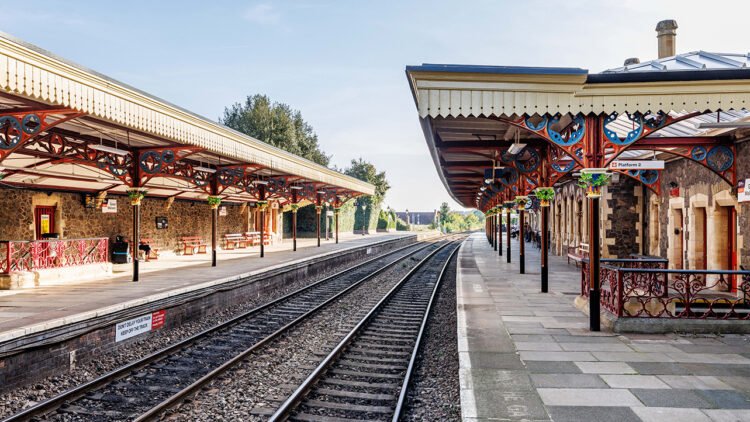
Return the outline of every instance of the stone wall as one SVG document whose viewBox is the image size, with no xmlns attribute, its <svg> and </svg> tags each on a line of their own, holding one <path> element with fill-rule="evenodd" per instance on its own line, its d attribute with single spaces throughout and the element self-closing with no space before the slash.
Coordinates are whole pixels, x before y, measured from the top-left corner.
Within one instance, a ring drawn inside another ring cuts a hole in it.
<svg viewBox="0 0 750 422">
<path fill-rule="evenodd" d="M 641 211 L 637 206 L 639 202 L 640 190 L 639 183 L 627 176 L 616 174 L 612 175 L 612 182 L 606 189 L 600 202 L 602 207 L 603 248 L 603 256 L 609 258 L 627 258 L 630 254 L 639 253 L 639 218 Z"/>
<path fill-rule="evenodd" d="M 54 231 L 60 233 L 63 238 L 107 237 L 112 239 L 119 234 L 129 238 L 132 234 L 132 208 L 126 196 L 108 196 L 117 200 L 117 213 L 104 213 L 99 209 L 85 207 L 82 194 L 78 193 L 53 192 L 49 193 L 29 190 L 2 188 L 0 192 L 0 209 L 2 213 L 0 220 L 0 240 L 33 240 L 35 236 L 34 225 L 34 207 L 40 205 L 57 206 Z M 208 243 L 210 239 L 211 219 L 210 209 L 206 201 L 173 200 L 146 197 L 141 206 L 141 238 L 152 238 L 155 244 L 163 250 L 177 249 L 180 237 L 185 236 L 202 236 Z M 247 205 L 222 204 L 227 208 L 227 215 L 219 217 L 218 235 L 247 231 Z M 160 230 L 156 229 L 156 217 L 168 217 L 168 228 Z"/>
<path fill-rule="evenodd" d="M 652 223 L 646 229 L 650 236 L 644 236 L 649 243 L 646 250 L 658 251 L 659 255 L 674 261 L 678 255 L 680 236 L 684 236 L 684 248 L 683 259 L 685 268 L 699 268 L 704 265 L 701 258 L 703 245 L 702 232 L 703 219 L 706 218 L 708 268 L 726 268 L 719 256 L 727 252 L 729 245 L 726 229 L 727 223 L 724 217 L 728 209 L 733 207 L 737 212 L 738 235 L 737 240 L 739 265 L 748 265 L 750 261 L 750 249 L 742 242 L 750 233 L 748 222 L 748 203 L 736 203 L 736 196 L 731 186 L 717 175 L 702 165 L 686 159 L 681 159 L 667 163 L 661 177 L 661 195 L 657 196 L 650 191 L 647 200 L 649 212 L 653 212 L 658 209 L 658 219 L 648 218 Z M 738 158 L 737 163 L 738 178 L 750 177 L 750 161 Z M 738 143 L 737 156 L 742 158 L 750 156 L 750 143 Z M 679 188 L 675 195 L 670 195 L 670 182 L 675 182 Z M 681 213 L 683 222 L 676 221 Z M 658 227 L 653 227 L 653 223 L 658 221 Z M 658 246 L 651 244 L 658 241 Z M 685 232 L 678 234 L 675 230 Z"/>
</svg>

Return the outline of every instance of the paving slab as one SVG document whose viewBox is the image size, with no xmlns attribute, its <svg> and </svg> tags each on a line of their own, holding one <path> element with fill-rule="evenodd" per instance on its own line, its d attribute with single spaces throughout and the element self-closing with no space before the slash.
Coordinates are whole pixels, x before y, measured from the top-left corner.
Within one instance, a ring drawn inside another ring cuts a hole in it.
<svg viewBox="0 0 750 422">
<path fill-rule="evenodd" d="M 711 418 L 705 413 L 699 409 L 691 408 L 682 409 L 669 407 L 633 407 L 633 412 L 644 422 L 711 422 Z"/>
<path fill-rule="evenodd" d="M 539 292 L 538 250 L 528 243 L 526 248 L 527 274 L 518 273 L 518 242 L 513 240 L 512 264 L 508 264 L 491 249 L 480 233 L 469 237 L 460 251 L 458 278 L 458 325 L 461 360 L 462 416 L 465 421 L 516 420 L 593 421 L 656 421 L 661 422 L 750 421 L 750 335 L 636 334 L 588 331 L 588 318 L 575 308 L 573 302 L 580 290 L 580 270 L 565 264 L 565 258 L 550 256 L 550 293 L 543 294 Z"/>
</svg>

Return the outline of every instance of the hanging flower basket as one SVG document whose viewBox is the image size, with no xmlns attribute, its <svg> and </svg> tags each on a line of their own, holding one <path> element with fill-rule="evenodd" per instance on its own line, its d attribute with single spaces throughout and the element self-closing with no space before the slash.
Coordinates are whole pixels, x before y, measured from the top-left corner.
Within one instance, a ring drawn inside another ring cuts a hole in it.
<svg viewBox="0 0 750 422">
<path fill-rule="evenodd" d="M 317 205 L 315 206 L 316 214 L 320 215 L 323 208 L 323 206 L 321 205 Z"/>
<path fill-rule="evenodd" d="M 290 204 L 290 208 L 293 213 L 297 213 L 297 212 L 299 208 L 299 204 L 294 203 L 296 204 Z"/>
<path fill-rule="evenodd" d="M 207 201 L 211 209 L 217 209 L 220 205 L 222 200 L 220 197 L 216 196 L 208 196 Z"/>
<path fill-rule="evenodd" d="M 528 204 L 529 200 L 528 196 L 516 196 L 515 198 L 515 202 L 519 210 L 521 210 L 525 209 L 526 205 Z"/>
<path fill-rule="evenodd" d="M 338 215 L 340 211 L 341 207 L 334 207 L 334 214 Z"/>
<path fill-rule="evenodd" d="M 606 171 L 606 169 L 582 169 L 578 182 L 578 186 L 584 189 L 588 198 L 597 198 L 601 197 L 602 187 L 607 186 L 610 181 L 610 175 Z"/>
<path fill-rule="evenodd" d="M 259 210 L 264 211 L 267 207 L 268 205 L 268 201 L 264 200 L 260 201 L 257 201 L 256 204 Z"/>
<path fill-rule="evenodd" d="M 510 210 L 514 208 L 515 204 L 515 202 L 511 201 L 507 201 L 503 203 L 503 208 L 507 210 Z"/>
<path fill-rule="evenodd" d="M 137 206 L 141 205 L 142 200 L 145 196 L 147 192 L 146 190 L 138 188 L 135 188 L 127 190 L 127 194 L 133 206 Z"/>
<path fill-rule="evenodd" d="M 535 190 L 536 197 L 539 199 L 539 205 L 542 207 L 549 207 L 551 202 L 554 198 L 555 194 L 554 188 L 550 187 L 540 187 Z"/>
</svg>

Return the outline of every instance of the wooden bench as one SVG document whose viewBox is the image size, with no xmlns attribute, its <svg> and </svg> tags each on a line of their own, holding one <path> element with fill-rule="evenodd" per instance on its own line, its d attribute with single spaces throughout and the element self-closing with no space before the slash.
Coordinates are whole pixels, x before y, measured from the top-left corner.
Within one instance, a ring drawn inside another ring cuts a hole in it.
<svg viewBox="0 0 750 422">
<path fill-rule="evenodd" d="M 578 246 L 569 246 L 567 255 L 568 263 L 569 265 L 571 260 L 573 260 L 577 268 L 578 268 L 583 258 L 588 258 L 589 254 L 589 245 L 586 243 L 582 243 Z"/>
<path fill-rule="evenodd" d="M 233 233 L 231 234 L 224 234 L 224 240 L 225 244 L 224 249 L 226 250 L 243 249 L 247 247 L 248 241 L 245 235 L 241 233 Z"/>
<path fill-rule="evenodd" d="M 244 235 L 247 240 L 247 244 L 250 246 L 256 246 L 260 244 L 260 232 L 246 232 Z M 267 232 L 264 235 L 264 245 L 270 245 L 271 239 L 271 234 Z"/>
<path fill-rule="evenodd" d="M 140 241 L 140 245 L 148 245 L 150 248 L 150 250 L 147 256 L 146 255 L 146 260 L 158 260 L 159 254 L 159 248 L 154 247 L 154 243 L 153 239 L 149 238 L 141 238 Z"/>
<path fill-rule="evenodd" d="M 197 236 L 187 236 L 181 238 L 181 242 L 184 249 L 183 254 L 184 255 L 204 254 L 207 253 L 207 245 L 201 237 Z"/>
</svg>

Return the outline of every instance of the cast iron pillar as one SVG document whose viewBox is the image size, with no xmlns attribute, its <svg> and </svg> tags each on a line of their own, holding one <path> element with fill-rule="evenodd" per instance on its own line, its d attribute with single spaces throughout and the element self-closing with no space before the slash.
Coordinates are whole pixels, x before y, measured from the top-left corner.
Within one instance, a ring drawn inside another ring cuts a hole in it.
<svg viewBox="0 0 750 422">
<path fill-rule="evenodd" d="M 217 248 L 218 214 L 218 207 L 211 206 L 211 239 L 212 257 L 212 261 L 211 266 L 216 268 L 217 264 Z"/>
<path fill-rule="evenodd" d="M 264 184 L 259 186 L 260 222 L 260 257 L 263 258 L 264 256 L 265 232 L 265 211 L 268 205 L 268 204 L 265 198 L 265 188 Z"/>
<path fill-rule="evenodd" d="M 503 238 L 503 233 L 502 226 L 503 228 L 502 217 L 502 212 L 497 213 L 497 219 L 498 241 L 498 246 L 499 256 L 503 256 L 503 246 L 502 242 Z"/>
<path fill-rule="evenodd" d="M 334 214 L 335 234 L 335 243 L 338 244 L 339 242 L 339 215 L 340 207 L 335 207 L 334 210 Z"/>
<path fill-rule="evenodd" d="M 589 278 L 590 282 L 589 289 L 589 305 L 590 331 L 600 331 L 600 291 L 599 287 L 600 265 L 600 209 L 599 198 L 590 198 L 589 201 L 589 266 Z"/>
<path fill-rule="evenodd" d="M 496 219 L 496 215 L 493 215 L 491 219 L 492 223 L 491 227 L 492 229 L 493 247 L 495 251 L 497 250 L 498 242 L 497 232 L 496 230 L 497 226 Z"/>
<path fill-rule="evenodd" d="M 549 264 L 548 259 L 548 215 L 549 207 L 541 207 L 541 273 L 541 292 L 546 293 L 548 292 L 548 268 Z"/>
<path fill-rule="evenodd" d="M 316 223 L 317 243 L 317 247 L 321 247 L 320 221 L 321 216 L 322 204 L 321 193 L 317 193 L 317 199 L 315 208 L 316 212 Z"/>
<path fill-rule="evenodd" d="M 522 208 L 519 212 L 519 274 L 525 274 L 525 237 L 524 220 L 525 212 Z"/>
<path fill-rule="evenodd" d="M 292 224 L 293 246 L 293 251 L 297 251 L 297 206 L 298 208 L 297 199 L 297 195 L 296 190 L 292 190 Z"/>
<path fill-rule="evenodd" d="M 511 229 L 510 231 L 511 223 L 511 211 L 508 207 L 507 211 L 506 222 L 507 231 L 506 236 L 506 244 L 507 248 L 506 255 L 506 261 L 507 263 L 511 263 Z"/>
<path fill-rule="evenodd" d="M 132 201 L 133 217 L 133 237 L 132 241 L 133 255 L 132 257 L 133 261 L 133 265 L 132 282 L 139 282 L 139 255 L 140 233 L 140 200 L 136 201 Z"/>
</svg>

